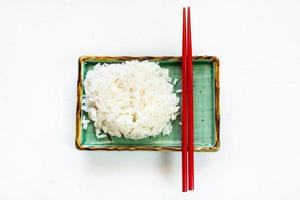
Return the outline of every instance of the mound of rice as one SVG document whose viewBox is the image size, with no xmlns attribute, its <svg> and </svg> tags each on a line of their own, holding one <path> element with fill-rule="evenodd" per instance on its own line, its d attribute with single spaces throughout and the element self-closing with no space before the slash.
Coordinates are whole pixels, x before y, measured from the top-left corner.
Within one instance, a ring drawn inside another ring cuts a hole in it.
<svg viewBox="0 0 300 200">
<path fill-rule="evenodd" d="M 168 69 L 164 69 L 154 62 L 145 61 L 141 62 L 137 61 L 129 61 L 121 64 L 98 64 L 91 70 L 87 74 L 84 83 L 84 87 L 86 96 L 85 101 L 85 108 L 88 113 L 89 118 L 93 123 L 97 133 L 104 132 L 112 136 L 129 138 L 135 140 L 152 136 L 156 136 L 161 133 L 166 136 L 172 132 L 171 120 L 175 120 L 179 109 L 179 99 L 173 91 L 174 87 L 170 78 Z"/>
</svg>

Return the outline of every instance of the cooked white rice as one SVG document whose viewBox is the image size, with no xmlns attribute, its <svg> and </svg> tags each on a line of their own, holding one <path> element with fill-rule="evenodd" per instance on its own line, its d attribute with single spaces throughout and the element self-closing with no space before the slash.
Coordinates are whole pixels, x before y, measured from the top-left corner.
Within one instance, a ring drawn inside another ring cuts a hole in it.
<svg viewBox="0 0 300 200">
<path fill-rule="evenodd" d="M 84 83 L 85 94 L 86 94 L 85 107 L 90 119 L 94 124 L 96 131 L 99 135 L 100 131 L 118 137 L 122 137 L 122 134 L 125 138 L 134 139 L 139 139 L 160 134 L 167 135 L 172 132 L 171 120 L 175 120 L 179 109 L 179 99 L 173 91 L 174 87 L 170 78 L 168 69 L 161 68 L 157 63 L 145 61 L 141 62 L 137 61 L 129 61 L 121 64 L 98 64 L 91 70 L 87 73 Z"/>
</svg>

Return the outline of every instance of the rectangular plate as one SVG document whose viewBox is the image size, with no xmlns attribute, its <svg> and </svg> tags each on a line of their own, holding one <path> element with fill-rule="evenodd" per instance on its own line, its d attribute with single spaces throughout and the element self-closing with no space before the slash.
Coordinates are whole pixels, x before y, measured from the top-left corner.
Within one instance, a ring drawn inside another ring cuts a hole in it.
<svg viewBox="0 0 300 200">
<path fill-rule="evenodd" d="M 181 117 L 172 122 L 173 129 L 171 134 L 167 136 L 159 135 L 155 137 L 137 140 L 132 140 L 123 138 L 111 137 L 112 141 L 107 138 L 96 139 L 95 132 L 93 125 L 90 122 L 87 130 L 83 130 L 81 121 L 84 115 L 88 116 L 81 111 L 81 106 L 82 98 L 84 93 L 83 84 L 86 74 L 90 70 L 98 63 L 119 63 L 131 60 L 137 60 L 141 61 L 146 60 L 156 62 L 163 68 L 168 68 L 172 79 L 177 78 L 178 80 L 174 90 L 181 89 L 181 57 L 108 57 L 86 56 L 79 57 L 79 67 L 77 89 L 76 133 L 76 147 L 81 150 L 146 150 L 163 151 L 167 150 L 172 151 L 181 151 L 181 127 L 178 123 Z M 208 152 L 218 151 L 220 146 L 219 133 L 219 124 L 220 120 L 219 105 L 219 61 L 216 57 L 202 56 L 193 56 L 194 92 L 194 120 L 195 136 L 194 141 L 195 151 Z"/>
</svg>

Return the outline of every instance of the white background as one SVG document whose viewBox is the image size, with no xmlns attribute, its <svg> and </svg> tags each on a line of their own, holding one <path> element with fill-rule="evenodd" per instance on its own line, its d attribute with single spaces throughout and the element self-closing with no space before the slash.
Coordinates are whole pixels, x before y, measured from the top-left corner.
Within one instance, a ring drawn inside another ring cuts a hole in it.
<svg viewBox="0 0 300 200">
<path fill-rule="evenodd" d="M 244 1 L 237 0 L 219 1 L 213 0 L 199 1 L 128 1 L 87 1 L 71 0 L 49 1 L 15 1 L 1 0 L 0 5 L 0 126 L 0 200 L 97 199 L 213 199 L 231 200 L 248 199 L 300 199 L 300 151 L 299 147 L 300 79 L 300 4 L 299 0 L 271 1 L 252 0 Z M 195 159 L 195 192 L 181 193 L 181 153 L 137 152 L 85 152 L 76 150 L 74 145 L 77 68 L 77 61 L 80 55 L 181 55 L 182 6 L 189 4 L 192 8 L 193 41 L 194 55 L 210 55 L 219 56 L 221 63 L 221 149 L 218 153 L 197 153 Z"/>
</svg>

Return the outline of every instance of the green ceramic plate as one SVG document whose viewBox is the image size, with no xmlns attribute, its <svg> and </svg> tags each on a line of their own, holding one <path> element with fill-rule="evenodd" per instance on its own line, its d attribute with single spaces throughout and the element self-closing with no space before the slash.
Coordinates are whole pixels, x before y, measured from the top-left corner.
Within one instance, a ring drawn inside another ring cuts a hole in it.
<svg viewBox="0 0 300 200">
<path fill-rule="evenodd" d="M 155 137 L 138 140 L 133 140 L 114 137 L 97 139 L 95 135 L 95 131 L 93 126 L 90 122 L 87 130 L 83 130 L 81 120 L 86 113 L 81 111 L 81 103 L 84 92 L 82 85 L 82 83 L 85 78 L 86 73 L 90 70 L 98 63 L 118 63 L 130 60 L 146 60 L 158 62 L 161 67 L 169 69 L 169 72 L 172 79 L 177 78 L 178 82 L 175 87 L 176 90 L 181 88 L 181 57 L 108 57 L 82 56 L 79 60 L 79 67 L 77 93 L 76 131 L 76 147 L 81 150 L 155 150 L 159 151 L 166 150 L 181 151 L 181 126 L 179 126 L 180 117 L 175 121 L 173 121 L 173 126 L 172 133 L 167 136 L 160 135 Z M 219 60 L 215 57 L 198 56 L 193 57 L 194 91 L 194 120 L 195 136 L 194 141 L 195 151 L 204 151 L 209 152 L 218 150 L 220 145 L 219 138 Z"/>
</svg>

